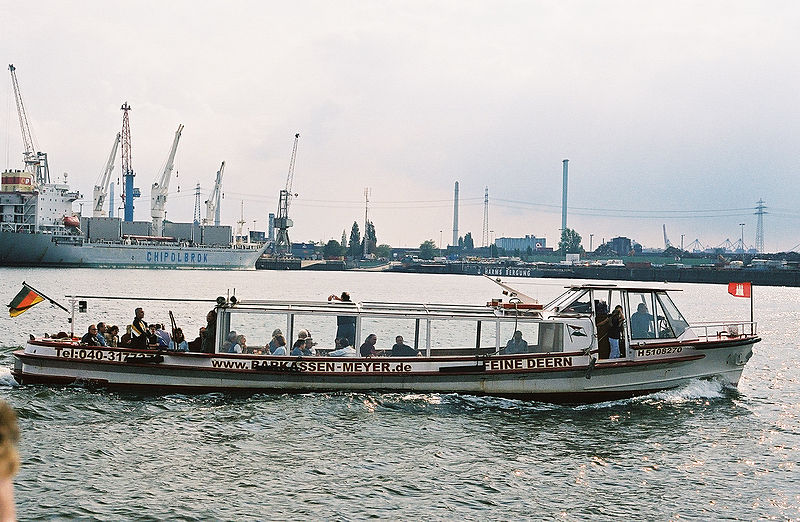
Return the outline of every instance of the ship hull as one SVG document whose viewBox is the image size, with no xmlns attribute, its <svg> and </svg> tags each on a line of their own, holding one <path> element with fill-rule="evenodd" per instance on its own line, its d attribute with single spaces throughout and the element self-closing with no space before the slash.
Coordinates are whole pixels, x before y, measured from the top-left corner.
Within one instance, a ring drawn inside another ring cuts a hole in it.
<svg viewBox="0 0 800 522">
<path fill-rule="evenodd" d="M 5 231 L 0 231 L 0 266 L 131 268 L 174 269 L 255 269 L 255 263 L 264 249 L 226 247 L 187 246 L 176 244 L 154 244 L 92 243 L 46 234 L 34 234 Z"/>
</svg>

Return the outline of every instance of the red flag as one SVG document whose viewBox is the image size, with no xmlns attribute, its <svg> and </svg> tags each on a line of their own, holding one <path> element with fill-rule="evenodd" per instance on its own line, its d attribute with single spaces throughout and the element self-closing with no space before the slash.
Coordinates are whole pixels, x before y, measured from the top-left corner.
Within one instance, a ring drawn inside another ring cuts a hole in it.
<svg viewBox="0 0 800 522">
<path fill-rule="evenodd" d="M 736 297 L 751 298 L 751 282 L 731 282 L 728 286 L 728 293 Z"/>
</svg>

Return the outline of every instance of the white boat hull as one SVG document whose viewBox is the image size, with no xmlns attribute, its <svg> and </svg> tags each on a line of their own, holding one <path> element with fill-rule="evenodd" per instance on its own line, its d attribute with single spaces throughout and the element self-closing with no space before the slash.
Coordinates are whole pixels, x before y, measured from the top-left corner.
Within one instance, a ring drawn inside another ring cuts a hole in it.
<svg viewBox="0 0 800 522">
<path fill-rule="evenodd" d="M 115 348 L 98 348 L 47 340 L 29 341 L 24 350 L 15 352 L 14 377 L 22 384 L 63 384 L 82 383 L 116 389 L 135 389 L 148 391 L 229 392 L 241 391 L 254 392 L 377 391 L 487 395 L 568 403 L 596 402 L 645 394 L 680 386 L 694 379 L 717 378 L 733 386 L 737 385 L 757 337 L 686 343 L 664 355 L 645 355 L 635 347 L 631 358 L 590 362 L 596 355 L 581 352 L 492 356 L 339 358 L 333 357 L 282 357 L 251 355 L 182 353 Z M 652 344 L 646 351 L 653 354 Z"/>
</svg>

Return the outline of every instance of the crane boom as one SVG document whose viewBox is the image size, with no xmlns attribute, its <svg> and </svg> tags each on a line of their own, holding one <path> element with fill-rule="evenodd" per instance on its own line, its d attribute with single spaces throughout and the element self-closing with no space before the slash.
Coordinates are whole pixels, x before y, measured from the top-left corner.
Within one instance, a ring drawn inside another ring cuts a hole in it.
<svg viewBox="0 0 800 522">
<path fill-rule="evenodd" d="M 93 190 L 93 217 L 106 216 L 106 212 L 103 208 L 108 194 L 109 184 L 111 179 L 117 152 L 121 139 L 121 133 L 117 133 L 111 152 L 103 172 Z"/>
<path fill-rule="evenodd" d="M 216 174 L 216 178 L 214 187 L 209 198 L 206 202 L 206 217 L 203 221 L 203 225 L 209 225 L 213 222 L 218 227 L 220 223 L 220 209 L 221 189 L 225 165 L 225 161 L 222 161 L 220 168 Z"/>
<path fill-rule="evenodd" d="M 16 69 L 13 64 L 9 64 L 9 70 L 11 75 L 15 101 L 19 119 L 24 149 L 24 157 L 25 169 L 35 175 L 37 184 L 50 183 L 49 168 L 46 153 L 36 151 L 36 143 L 30 128 L 16 73 Z"/>
<path fill-rule="evenodd" d="M 300 134 L 296 132 L 287 177 L 286 188 L 279 193 L 278 214 L 273 221 L 274 227 L 278 230 L 276 239 L 273 245 L 273 253 L 276 255 L 291 255 L 291 242 L 288 234 L 288 230 L 293 224 L 292 220 L 288 217 L 288 211 L 292 197 L 292 190 L 297 148 Z"/>
<path fill-rule="evenodd" d="M 165 215 L 165 209 L 171 176 L 174 166 L 174 161 L 177 148 L 184 126 L 179 124 L 163 171 L 157 182 L 152 185 L 151 190 L 151 211 L 153 235 L 161 236 L 163 231 L 163 222 Z"/>
</svg>

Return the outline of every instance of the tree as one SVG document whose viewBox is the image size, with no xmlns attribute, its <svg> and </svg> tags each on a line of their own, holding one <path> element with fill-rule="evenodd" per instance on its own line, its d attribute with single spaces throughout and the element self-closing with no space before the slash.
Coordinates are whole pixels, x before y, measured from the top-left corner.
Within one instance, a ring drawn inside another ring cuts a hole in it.
<svg viewBox="0 0 800 522">
<path fill-rule="evenodd" d="M 562 231 L 561 239 L 559 243 L 559 251 L 565 254 L 568 253 L 572 254 L 577 253 L 584 253 L 584 249 L 581 245 L 582 238 L 574 229 L 567 228 Z"/>
<path fill-rule="evenodd" d="M 430 260 L 434 259 L 434 253 L 436 249 L 436 243 L 430 239 L 425 241 L 421 244 L 419 248 L 420 252 L 419 256 L 421 259 Z"/>
<path fill-rule="evenodd" d="M 347 241 L 346 230 L 343 229 L 342 235 L 340 243 L 343 251 L 347 249 L 348 242 Z"/>
<path fill-rule="evenodd" d="M 334 239 L 332 239 L 327 242 L 323 248 L 323 258 L 337 258 L 341 256 L 343 252 L 342 246 L 339 242 Z"/>
<path fill-rule="evenodd" d="M 376 257 L 389 259 L 391 255 L 391 246 L 387 244 L 381 244 L 376 247 L 374 252 Z"/>
<path fill-rule="evenodd" d="M 371 221 L 367 221 L 365 231 L 364 238 L 364 242 L 366 242 L 366 253 L 373 253 L 377 244 L 377 240 L 374 226 Z M 363 245 L 362 243 L 362 252 L 364 252 Z"/>
<path fill-rule="evenodd" d="M 474 242 L 470 231 L 464 236 L 464 241 L 463 243 L 464 249 L 469 251 L 474 249 Z"/>
<path fill-rule="evenodd" d="M 361 238 L 359 228 L 357 222 L 354 222 L 352 226 L 350 236 L 349 249 L 348 253 L 350 257 L 355 258 L 360 258 L 362 254 L 361 243 Z"/>
<path fill-rule="evenodd" d="M 458 248 L 461 250 L 465 249 L 464 248 L 464 240 L 463 236 L 459 236 L 458 241 Z"/>
</svg>

